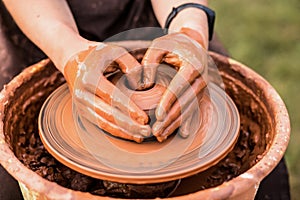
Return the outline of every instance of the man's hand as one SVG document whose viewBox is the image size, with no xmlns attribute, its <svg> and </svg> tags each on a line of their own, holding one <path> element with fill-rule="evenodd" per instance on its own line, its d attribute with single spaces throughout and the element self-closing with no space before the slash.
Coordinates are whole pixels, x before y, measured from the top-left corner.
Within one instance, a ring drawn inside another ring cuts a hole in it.
<svg viewBox="0 0 300 200">
<path fill-rule="evenodd" d="M 117 70 L 119 70 L 126 75 L 131 74 L 126 78 L 131 88 L 138 88 L 141 83 L 141 66 L 139 62 L 122 47 L 100 43 L 96 46 L 94 46 L 76 55 L 69 61 L 64 69 L 64 74 L 72 94 L 73 98 L 76 102 L 76 107 L 80 113 L 100 128 L 115 136 L 131 140 L 138 142 L 142 142 L 144 137 L 148 137 L 151 133 L 151 129 L 149 125 L 145 125 L 148 123 L 148 115 L 143 111 L 128 97 L 124 94 L 108 80 L 105 76 L 106 73 L 111 73 Z"/>
<path fill-rule="evenodd" d="M 189 126 L 195 110 L 200 110 L 197 109 L 203 90 L 206 86 L 207 62 L 207 52 L 201 45 L 199 40 L 197 41 L 191 38 L 197 36 L 197 33 L 190 29 L 184 28 L 180 33 L 172 33 L 154 40 L 147 51 L 142 61 L 142 65 L 144 66 L 144 83 L 145 87 L 149 87 L 154 84 L 156 71 L 159 64 L 163 62 L 167 63 L 174 67 L 177 71 L 177 73 L 172 80 L 164 94 L 156 109 L 156 116 L 157 120 L 153 126 L 152 131 L 159 141 L 163 141 L 175 130 L 179 127 L 181 136 L 186 137 L 189 135 Z"/>
</svg>

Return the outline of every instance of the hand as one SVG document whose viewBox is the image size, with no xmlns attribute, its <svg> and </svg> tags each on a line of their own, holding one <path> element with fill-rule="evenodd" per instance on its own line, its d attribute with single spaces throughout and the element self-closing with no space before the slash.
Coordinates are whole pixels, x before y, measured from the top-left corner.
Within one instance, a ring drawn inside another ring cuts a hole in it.
<svg viewBox="0 0 300 200">
<path fill-rule="evenodd" d="M 143 111 L 128 97 L 124 94 L 109 81 L 107 79 L 105 74 L 120 70 L 126 75 L 130 74 L 130 76 L 126 76 L 129 85 L 133 88 L 138 88 L 141 83 L 141 64 L 122 47 L 100 43 L 96 46 L 92 46 L 87 50 L 79 53 L 69 60 L 64 69 L 64 74 L 72 94 L 76 101 L 77 102 L 76 107 L 82 115 L 102 129 L 115 136 L 131 140 L 138 142 L 142 142 L 144 137 L 151 135 L 151 129 L 149 125 L 145 125 L 148 123 L 148 115 Z"/>
<path fill-rule="evenodd" d="M 156 71 L 159 64 L 163 62 L 167 63 L 174 67 L 177 71 L 176 75 L 174 76 L 167 89 L 164 93 L 156 109 L 155 113 L 157 120 L 152 128 L 153 135 L 155 135 L 159 142 L 164 140 L 180 126 L 180 135 L 186 138 L 189 134 L 189 126 L 197 107 L 200 103 L 202 92 L 206 85 L 207 63 L 207 53 L 201 45 L 201 37 L 198 37 L 197 32 L 187 28 L 183 28 L 180 33 L 174 33 L 155 39 L 150 46 L 143 58 L 142 63 L 144 67 L 144 83 L 145 87 L 150 87 L 154 84 Z M 197 43 L 193 38 L 197 39 Z"/>
</svg>

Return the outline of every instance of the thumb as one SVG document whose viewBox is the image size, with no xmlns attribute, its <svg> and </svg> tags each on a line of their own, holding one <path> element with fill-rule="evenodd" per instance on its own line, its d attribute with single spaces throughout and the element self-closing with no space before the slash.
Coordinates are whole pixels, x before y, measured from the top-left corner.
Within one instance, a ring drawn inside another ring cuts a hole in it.
<svg viewBox="0 0 300 200">
<path fill-rule="evenodd" d="M 90 46 L 88 49 L 75 54 L 69 59 L 63 70 L 63 74 L 66 80 L 71 91 L 73 91 L 75 82 L 77 75 L 78 69 L 79 71 L 79 66 L 85 59 L 90 52 L 96 48 L 96 46 Z"/>
</svg>

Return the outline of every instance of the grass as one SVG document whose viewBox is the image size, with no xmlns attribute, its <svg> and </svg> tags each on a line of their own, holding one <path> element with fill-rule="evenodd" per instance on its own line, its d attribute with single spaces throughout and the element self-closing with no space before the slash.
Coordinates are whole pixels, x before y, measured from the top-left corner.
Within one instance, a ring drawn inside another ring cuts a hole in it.
<svg viewBox="0 0 300 200">
<path fill-rule="evenodd" d="M 278 92 L 286 104 L 290 116 L 292 129 L 291 134 L 291 138 L 288 149 L 285 156 L 290 174 L 290 182 L 292 199 L 300 199 L 300 167 L 299 163 L 300 155 L 300 107 L 298 103 L 300 103 L 300 86 L 299 82 L 300 78 L 300 0 L 294 0 L 285 1 L 279 0 L 267 0 L 263 1 L 255 0 L 247 0 L 243 1 L 235 0 L 229 0 L 227 1 L 210 1 L 210 7 L 216 11 L 217 16 L 215 28 L 221 39 L 233 58 L 249 66 L 265 78 Z"/>
</svg>

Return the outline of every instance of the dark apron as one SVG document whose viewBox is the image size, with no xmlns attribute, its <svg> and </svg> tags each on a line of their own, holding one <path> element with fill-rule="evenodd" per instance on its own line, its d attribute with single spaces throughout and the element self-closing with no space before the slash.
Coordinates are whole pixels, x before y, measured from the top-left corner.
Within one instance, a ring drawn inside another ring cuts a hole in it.
<svg viewBox="0 0 300 200">
<path fill-rule="evenodd" d="M 97 41 L 102 41 L 120 32 L 134 28 L 145 27 L 160 27 L 155 17 L 149 0 L 90 0 L 86 1 L 78 0 L 67 0 L 76 21 L 80 34 L 87 39 Z M 5 83 L 7 83 L 16 75 L 21 72 L 24 68 L 41 60 L 47 56 L 27 38 L 16 25 L 0 0 L 0 91 Z M 261 183 L 256 199 L 290 199 L 288 177 L 286 166 L 283 159 L 272 173 Z M 23 199 L 17 183 L 0 165 L 0 199 L 4 200 L 15 199 L 13 200 Z M 227 56 L 227 52 L 218 40 L 215 35 L 209 45 L 209 49 Z M 143 34 L 148 34 L 143 32 Z"/>
</svg>

